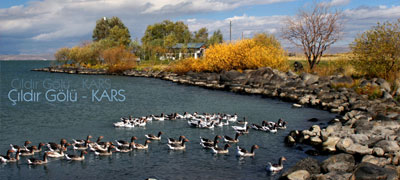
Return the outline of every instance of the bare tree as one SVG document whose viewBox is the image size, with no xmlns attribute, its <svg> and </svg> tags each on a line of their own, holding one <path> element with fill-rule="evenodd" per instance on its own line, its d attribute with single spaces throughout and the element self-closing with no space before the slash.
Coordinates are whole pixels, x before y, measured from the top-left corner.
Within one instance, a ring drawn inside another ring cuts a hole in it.
<svg viewBox="0 0 400 180">
<path fill-rule="evenodd" d="M 342 15 L 342 11 L 334 10 L 326 3 L 319 3 L 315 1 L 312 5 L 310 10 L 299 10 L 299 13 L 294 17 L 290 17 L 285 20 L 285 25 L 282 31 L 283 33 L 283 38 L 288 40 L 297 46 L 302 48 L 309 64 L 310 70 L 312 70 L 316 63 L 318 64 L 323 54 L 328 47 L 336 42 L 340 38 L 342 27 L 341 23 L 339 21 Z"/>
</svg>

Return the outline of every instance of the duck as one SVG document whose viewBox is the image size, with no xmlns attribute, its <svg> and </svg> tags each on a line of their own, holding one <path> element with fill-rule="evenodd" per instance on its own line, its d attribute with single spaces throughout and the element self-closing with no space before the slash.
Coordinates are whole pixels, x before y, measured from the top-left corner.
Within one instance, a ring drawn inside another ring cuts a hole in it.
<svg viewBox="0 0 400 180">
<path fill-rule="evenodd" d="M 213 141 L 212 141 L 208 139 L 204 138 L 201 138 L 201 142 L 200 144 L 203 148 L 207 149 L 211 149 L 213 147 L 218 148 L 218 145 L 216 145 L 220 142 L 217 140 L 221 138 L 222 137 L 218 135 L 216 136 L 215 137 Z"/>
<path fill-rule="evenodd" d="M 147 134 L 145 135 L 147 139 L 152 140 L 161 140 L 161 135 L 164 133 L 160 131 L 156 137 L 154 134 Z"/>
<path fill-rule="evenodd" d="M 33 151 L 36 153 L 41 152 L 42 151 L 42 147 L 46 145 L 43 143 L 39 143 L 37 147 L 39 147 Z M 31 146 L 27 148 L 29 150 L 33 148 L 33 146 Z"/>
<path fill-rule="evenodd" d="M 164 113 L 161 113 L 161 116 L 154 116 L 153 114 L 153 119 L 157 121 L 164 121 L 165 120 L 165 116 Z"/>
<path fill-rule="evenodd" d="M 144 144 L 135 144 L 134 147 L 136 149 L 148 149 L 148 144 L 152 142 L 150 140 L 146 140 Z"/>
<path fill-rule="evenodd" d="M 259 146 L 258 145 L 254 145 L 251 147 L 251 151 L 249 153 L 246 149 L 242 148 L 241 149 L 238 145 L 237 147 L 237 156 L 244 157 L 248 157 L 255 156 L 255 154 L 254 150 L 259 148 Z"/>
<path fill-rule="evenodd" d="M 80 156 L 76 155 L 65 154 L 65 156 L 64 154 L 66 160 L 75 161 L 81 161 L 85 159 L 85 156 L 83 155 L 87 154 L 87 151 L 81 151 L 81 152 Z"/>
<path fill-rule="evenodd" d="M 184 138 L 181 144 L 167 144 L 169 148 L 169 149 L 174 150 L 184 150 L 186 148 L 185 143 L 185 142 L 189 142 L 189 140 L 185 138 L 185 140 Z"/>
<path fill-rule="evenodd" d="M 88 146 L 90 142 L 90 141 L 91 140 L 87 141 L 83 144 L 74 144 L 73 147 L 74 150 L 87 150 L 89 146 Z"/>
<path fill-rule="evenodd" d="M 43 160 L 40 160 L 35 158 L 31 158 L 27 159 L 28 164 L 31 165 L 39 165 L 46 164 L 48 163 L 47 156 L 48 158 L 48 153 L 45 153 L 43 157 Z"/>
<path fill-rule="evenodd" d="M 227 117 L 226 119 L 231 122 L 236 122 L 238 117 L 236 112 L 234 115 L 234 116 Z"/>
<path fill-rule="evenodd" d="M 230 126 L 236 131 L 241 131 L 246 130 L 246 127 L 248 122 L 244 122 L 243 125 L 244 126 Z"/>
<path fill-rule="evenodd" d="M 20 150 L 20 156 L 30 156 L 34 155 L 35 152 L 34 151 L 38 148 L 36 146 L 32 146 L 32 148 L 31 149 L 27 151 L 28 150 Z"/>
<path fill-rule="evenodd" d="M 11 149 L 15 152 L 18 150 L 19 147 L 21 151 L 22 150 L 28 151 L 28 149 L 27 149 L 29 144 L 31 144 L 31 141 L 27 141 L 29 140 L 25 141 L 23 146 L 21 147 L 17 145 L 10 144 Z"/>
<path fill-rule="evenodd" d="M 277 124 L 277 128 L 280 129 L 286 129 L 287 127 L 286 128 L 287 123 L 288 122 L 284 121 L 281 117 L 276 124 Z"/>
<path fill-rule="evenodd" d="M 249 132 L 250 127 L 248 126 L 246 126 L 246 129 L 242 130 L 237 130 L 234 132 L 238 133 L 243 134 L 248 134 Z"/>
<path fill-rule="evenodd" d="M 6 155 L 5 156 L 1 155 L 0 156 L 0 161 L 3 163 L 13 162 L 17 162 L 19 160 L 19 156 L 20 148 L 18 148 L 15 158 L 11 157 L 11 154 L 14 152 L 16 152 L 12 149 L 8 150 Z"/>
<path fill-rule="evenodd" d="M 168 144 L 178 144 L 182 143 L 183 139 L 187 137 L 184 136 L 183 135 L 179 136 L 179 139 L 177 140 L 172 138 L 168 138 Z"/>
<path fill-rule="evenodd" d="M 107 151 L 108 147 L 114 144 L 111 142 L 105 142 L 105 144 L 103 145 L 99 145 L 95 143 L 93 146 L 90 144 L 88 144 L 88 148 L 90 151 L 94 151 L 98 150 L 103 151 Z"/>
<path fill-rule="evenodd" d="M 98 145 L 104 145 L 102 146 L 106 145 L 107 142 L 102 142 L 101 140 L 105 137 L 103 136 L 99 136 L 96 142 L 94 143 Z"/>
<path fill-rule="evenodd" d="M 48 147 L 50 151 L 53 151 L 61 149 L 61 148 L 65 150 L 66 152 L 66 146 L 64 146 L 68 143 L 66 139 L 64 139 L 64 138 L 60 140 L 60 144 L 59 144 L 52 142 L 47 143 L 47 147 Z"/>
<path fill-rule="evenodd" d="M 217 148 L 213 147 L 211 148 L 213 153 L 216 154 L 225 154 L 229 153 L 229 149 L 228 148 L 232 146 L 229 144 L 225 144 L 224 148 Z"/>
<path fill-rule="evenodd" d="M 45 152 L 48 154 L 48 157 L 55 158 L 59 158 L 64 156 L 64 150 L 62 149 L 59 150 L 61 151 L 49 151 Z"/>
<path fill-rule="evenodd" d="M 240 124 L 247 124 L 249 122 L 246 121 L 246 117 L 243 117 L 243 120 L 238 120 L 237 123 Z"/>
<path fill-rule="evenodd" d="M 280 156 L 279 163 L 280 164 L 271 164 L 271 162 L 267 162 L 269 163 L 266 165 L 266 170 L 269 172 L 278 172 L 282 170 L 283 168 L 283 161 L 286 161 L 286 159 L 283 155 L 281 158 Z"/>
<path fill-rule="evenodd" d="M 131 138 L 131 142 L 130 142 L 123 140 L 115 140 L 118 146 L 126 146 L 127 147 L 131 145 L 129 144 L 135 141 L 133 140 L 137 140 L 137 137 L 133 136 Z"/>
<path fill-rule="evenodd" d="M 231 138 L 231 137 L 225 135 L 224 138 L 224 142 L 231 143 L 238 143 L 239 141 L 238 137 L 242 134 L 238 133 L 236 133 L 235 136 L 235 138 Z"/>
<path fill-rule="evenodd" d="M 112 155 L 112 151 L 110 150 L 116 146 L 111 145 L 107 148 L 108 149 L 104 151 L 102 150 L 98 150 L 94 151 L 95 155 L 104 156 L 108 156 Z"/>
<path fill-rule="evenodd" d="M 73 144 L 83 144 L 87 141 L 88 141 L 93 137 L 90 135 L 88 135 L 86 139 L 87 140 L 77 140 L 73 139 L 72 138 Z"/>
<path fill-rule="evenodd" d="M 128 145 L 130 146 L 120 146 L 116 147 L 116 151 L 118 152 L 127 153 L 125 152 L 130 152 L 132 151 L 134 146 L 136 145 L 134 144 L 136 143 L 132 142 Z"/>
</svg>

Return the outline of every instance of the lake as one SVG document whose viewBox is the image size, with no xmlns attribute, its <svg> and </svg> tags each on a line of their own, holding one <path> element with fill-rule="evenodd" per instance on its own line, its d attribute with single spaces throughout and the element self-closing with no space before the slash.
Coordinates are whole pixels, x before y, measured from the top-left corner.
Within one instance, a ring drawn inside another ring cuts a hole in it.
<svg viewBox="0 0 400 180">
<path fill-rule="evenodd" d="M 211 90 L 203 88 L 178 84 L 158 79 L 134 77 L 94 75 L 76 75 L 30 71 L 31 69 L 49 66 L 51 61 L 0 61 L 0 154 L 4 155 L 9 148 L 9 144 L 23 145 L 25 140 L 30 140 L 34 146 L 41 142 L 59 142 L 61 138 L 72 139 L 83 139 L 90 134 L 95 141 L 98 136 L 104 136 L 104 141 L 113 141 L 117 139 L 129 140 L 132 135 L 138 137 L 137 143 L 143 143 L 145 139 L 144 134 L 157 134 L 159 130 L 164 132 L 161 142 L 151 142 L 148 150 L 137 150 L 130 153 L 114 153 L 109 157 L 99 157 L 90 152 L 82 162 L 71 162 L 60 159 L 51 159 L 47 165 L 29 166 L 24 156 L 17 164 L 0 164 L 0 179 L 110 179 L 145 179 L 151 177 L 159 179 L 276 179 L 280 174 L 271 175 L 265 172 L 265 165 L 270 161 L 276 163 L 281 156 L 285 156 L 288 160 L 285 164 L 285 169 L 293 165 L 299 160 L 308 156 L 302 151 L 284 145 L 284 138 L 292 130 L 309 128 L 313 123 L 306 120 L 317 117 L 323 124 L 334 118 L 335 114 L 312 108 L 292 108 L 290 103 L 254 95 L 242 95 L 224 91 Z M 288 122 L 288 128 L 273 134 L 250 130 L 250 134 L 241 136 L 238 145 L 247 149 L 256 144 L 260 146 L 254 158 L 236 158 L 236 145 L 231 146 L 229 155 L 213 155 L 210 150 L 205 150 L 199 144 L 199 136 L 212 138 L 216 135 L 225 135 L 234 136 L 234 131 L 230 126 L 216 127 L 212 130 L 190 128 L 185 120 L 157 122 L 153 121 L 143 128 L 137 127 L 130 129 L 114 128 L 113 123 L 119 121 L 120 117 L 134 116 L 159 115 L 163 112 L 167 114 L 174 113 L 195 112 L 239 114 L 239 119 L 246 117 L 248 122 L 260 124 L 262 120 L 275 121 L 281 118 Z M 170 151 L 166 145 L 168 137 L 176 138 L 183 134 L 190 140 L 185 151 Z M 40 158 L 43 153 L 34 155 Z M 320 155 L 319 159 L 327 158 Z M 72 149 L 67 153 L 74 153 Z"/>
</svg>

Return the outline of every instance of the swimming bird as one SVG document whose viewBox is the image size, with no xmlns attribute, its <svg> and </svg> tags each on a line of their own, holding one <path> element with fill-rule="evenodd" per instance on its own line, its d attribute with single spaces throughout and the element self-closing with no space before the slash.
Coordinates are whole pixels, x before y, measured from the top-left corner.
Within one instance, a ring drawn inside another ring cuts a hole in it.
<svg viewBox="0 0 400 180">
<path fill-rule="evenodd" d="M 131 138 L 131 142 L 130 142 L 123 140 L 115 140 L 118 146 L 126 146 L 127 147 L 131 145 L 129 144 L 135 141 L 133 140 L 137 140 L 137 137 L 133 136 Z"/>
<path fill-rule="evenodd" d="M 172 138 L 168 138 L 168 144 L 178 144 L 182 143 L 183 139 L 186 138 L 186 137 L 182 135 L 181 137 L 180 135 L 178 140 Z"/>
<path fill-rule="evenodd" d="M 164 133 L 160 131 L 157 136 L 153 134 L 147 134 L 145 135 L 147 139 L 154 140 L 161 140 L 161 135 Z"/>
<path fill-rule="evenodd" d="M 65 158 L 66 160 L 77 161 L 81 161 L 85 159 L 85 156 L 83 155 L 87 154 L 87 151 L 81 151 L 81 152 L 80 156 L 76 155 L 65 154 Z"/>
<path fill-rule="evenodd" d="M 48 157 L 55 158 L 63 157 L 64 155 L 64 150 L 62 149 L 59 150 L 61 151 L 50 151 L 46 152 L 48 155 Z"/>
<path fill-rule="evenodd" d="M 112 151 L 110 150 L 116 146 L 111 145 L 107 148 L 108 149 L 104 151 L 102 150 L 98 150 L 94 151 L 95 155 L 104 156 L 108 156 L 112 155 Z"/>
<path fill-rule="evenodd" d="M 91 140 L 87 141 L 83 144 L 74 144 L 73 147 L 74 150 L 87 150 L 89 146 L 88 146 L 90 142 L 90 141 Z"/>
<path fill-rule="evenodd" d="M 204 138 L 199 138 L 201 139 L 201 143 L 200 144 L 203 148 L 207 149 L 211 149 L 213 147 L 217 148 L 219 146 L 217 145 L 219 141 L 217 140 L 221 138 L 222 137 L 218 135 L 216 136 L 215 137 L 213 141 L 212 141 L 208 139 Z"/>
<path fill-rule="evenodd" d="M 246 130 L 246 126 L 248 122 L 246 122 L 242 124 L 244 125 L 242 126 L 230 126 L 236 131 L 241 131 Z"/>
<path fill-rule="evenodd" d="M 232 146 L 229 144 L 225 144 L 224 148 L 217 148 L 213 147 L 211 148 L 213 153 L 216 154 L 226 154 L 230 151 L 229 150 L 228 148 Z"/>
<path fill-rule="evenodd" d="M 148 149 L 148 144 L 152 142 L 150 140 L 146 140 L 144 144 L 137 144 L 137 142 L 134 146 L 135 149 Z"/>
<path fill-rule="evenodd" d="M 42 147 L 46 145 L 43 143 L 39 143 L 37 147 L 37 149 L 33 150 L 35 153 L 41 152 L 42 151 Z M 33 146 L 32 146 L 26 148 L 29 150 L 33 148 Z"/>
<path fill-rule="evenodd" d="M 231 143 L 238 143 L 239 141 L 238 137 L 242 134 L 238 133 L 236 133 L 235 136 L 235 138 L 231 138 L 231 137 L 225 135 L 224 138 L 224 142 Z"/>
<path fill-rule="evenodd" d="M 279 160 L 279 164 L 271 164 L 271 162 L 268 162 L 267 167 L 266 165 L 266 170 L 270 172 L 277 172 L 282 170 L 283 168 L 283 162 L 284 160 L 285 162 L 286 158 L 282 156 Z"/>
<path fill-rule="evenodd" d="M 27 141 L 29 140 L 25 141 L 23 146 L 21 147 L 17 145 L 10 144 L 10 146 L 13 151 L 17 151 L 19 147 L 22 151 L 23 150 L 28 151 L 28 149 L 27 149 L 29 144 L 31 144 L 31 141 Z"/>
<path fill-rule="evenodd" d="M 181 144 L 167 144 L 169 148 L 169 149 L 174 150 L 184 150 L 186 147 L 185 142 L 189 142 L 189 140 L 185 138 L 185 140 L 184 138 Z"/>
<path fill-rule="evenodd" d="M 46 152 L 43 157 L 43 160 L 40 160 L 35 158 L 31 158 L 27 159 L 28 164 L 31 165 L 39 165 L 46 164 L 48 163 L 47 156 L 48 158 L 48 153 Z"/>
<path fill-rule="evenodd" d="M 18 148 L 17 153 L 16 152 L 15 158 L 11 157 L 11 155 L 14 151 L 15 153 L 15 151 L 11 149 L 6 152 L 8 153 L 4 156 L 5 155 L 0 155 L 0 160 L 2 163 L 17 162 L 19 159 L 20 148 Z"/>
<path fill-rule="evenodd" d="M 87 140 L 78 140 L 72 139 L 74 145 L 75 144 L 83 144 L 91 139 L 93 137 L 90 135 L 88 135 L 86 139 Z"/>
<path fill-rule="evenodd" d="M 36 146 L 32 146 L 32 148 L 31 149 L 27 151 L 28 150 L 20 150 L 20 156 L 30 156 L 34 155 L 35 152 L 33 151 L 37 149 L 37 147 Z"/>
<path fill-rule="evenodd" d="M 116 147 L 116 151 L 118 152 L 127 153 L 125 152 L 130 152 L 132 151 L 134 146 L 136 145 L 134 144 L 136 143 L 132 142 L 128 145 L 130 146 L 120 146 Z"/>
<path fill-rule="evenodd" d="M 254 150 L 259 148 L 259 146 L 257 145 L 253 145 L 250 152 L 249 153 L 246 149 L 242 148 L 241 149 L 238 145 L 237 147 L 237 156 L 246 157 L 254 156 L 255 154 Z"/>
</svg>

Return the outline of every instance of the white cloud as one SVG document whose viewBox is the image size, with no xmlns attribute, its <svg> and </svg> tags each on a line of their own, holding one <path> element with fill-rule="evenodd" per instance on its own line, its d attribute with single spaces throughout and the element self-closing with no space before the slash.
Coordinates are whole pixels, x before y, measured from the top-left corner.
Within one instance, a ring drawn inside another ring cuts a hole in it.
<svg viewBox="0 0 400 180">
<path fill-rule="evenodd" d="M 350 3 L 350 0 L 331 0 L 333 1 L 329 2 L 329 5 L 334 6 L 339 6 L 346 5 Z"/>
</svg>

